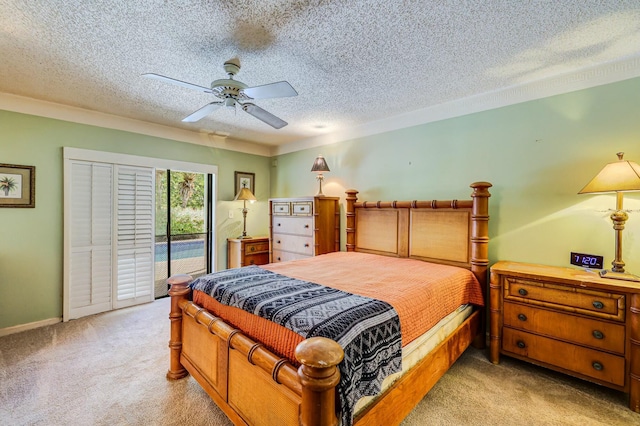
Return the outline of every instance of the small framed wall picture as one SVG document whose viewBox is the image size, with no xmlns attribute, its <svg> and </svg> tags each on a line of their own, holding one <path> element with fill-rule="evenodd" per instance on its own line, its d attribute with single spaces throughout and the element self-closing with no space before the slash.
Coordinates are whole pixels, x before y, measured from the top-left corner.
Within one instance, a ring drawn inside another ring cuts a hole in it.
<svg viewBox="0 0 640 426">
<path fill-rule="evenodd" d="M 255 173 L 235 171 L 235 194 L 237 195 L 240 190 L 244 187 L 248 188 L 252 194 L 255 194 Z"/>
<path fill-rule="evenodd" d="M 35 208 L 35 166 L 28 166 L 4 164 L 0 164 L 0 207 Z"/>
</svg>

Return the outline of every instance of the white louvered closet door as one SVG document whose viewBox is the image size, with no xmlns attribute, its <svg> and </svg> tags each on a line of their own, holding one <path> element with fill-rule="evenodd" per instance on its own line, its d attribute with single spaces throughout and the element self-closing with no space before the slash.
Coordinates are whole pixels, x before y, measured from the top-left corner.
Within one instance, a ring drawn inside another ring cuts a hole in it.
<svg viewBox="0 0 640 426">
<path fill-rule="evenodd" d="M 68 277 L 65 281 L 64 308 L 64 321 L 154 300 L 154 170 L 149 167 L 138 167 L 88 161 L 70 160 L 69 166 L 65 166 L 65 173 L 69 173 L 65 191 L 69 191 L 68 203 L 65 214 L 66 232 L 69 243 Z"/>
<path fill-rule="evenodd" d="M 70 188 L 70 209 L 71 213 L 70 224 L 70 272 L 66 304 L 68 312 L 68 319 L 78 318 L 112 309 L 112 215 L 113 207 L 112 202 L 113 166 L 109 164 L 82 162 L 73 161 L 71 165 Z"/>
<path fill-rule="evenodd" d="M 154 300 L 154 193 L 155 189 L 154 170 L 150 168 L 116 165 L 117 178 L 116 227 L 116 268 L 114 272 L 117 279 L 114 287 L 113 308 L 120 308 Z"/>
</svg>

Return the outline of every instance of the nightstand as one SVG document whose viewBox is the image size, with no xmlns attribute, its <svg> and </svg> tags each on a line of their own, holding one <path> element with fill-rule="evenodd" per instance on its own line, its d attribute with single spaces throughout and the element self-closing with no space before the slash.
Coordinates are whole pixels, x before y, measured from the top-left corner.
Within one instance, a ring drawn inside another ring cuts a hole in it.
<svg viewBox="0 0 640 426">
<path fill-rule="evenodd" d="M 640 412 L 640 283 L 602 278 L 595 271 L 502 261 L 491 266 L 490 297 L 490 360 L 495 364 L 499 363 L 500 355 L 503 354 L 606 386 L 629 394 L 629 406 L 633 411 Z"/>
<path fill-rule="evenodd" d="M 228 245 L 227 268 L 236 268 L 251 265 L 261 265 L 269 263 L 269 237 L 254 237 L 256 238 L 232 239 L 228 239 Z"/>
</svg>

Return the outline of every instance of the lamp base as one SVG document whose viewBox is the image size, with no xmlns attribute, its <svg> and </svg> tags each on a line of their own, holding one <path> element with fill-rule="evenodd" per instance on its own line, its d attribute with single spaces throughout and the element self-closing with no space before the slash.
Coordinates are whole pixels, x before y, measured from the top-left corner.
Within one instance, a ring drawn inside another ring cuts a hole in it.
<svg viewBox="0 0 640 426">
<path fill-rule="evenodd" d="M 616 279 L 629 281 L 640 282 L 640 277 L 629 273 L 623 272 L 616 272 L 609 270 L 602 270 L 599 275 L 603 278 Z"/>
<path fill-rule="evenodd" d="M 249 239 L 253 237 L 246 235 L 242 235 L 236 238 L 239 239 Z"/>
</svg>

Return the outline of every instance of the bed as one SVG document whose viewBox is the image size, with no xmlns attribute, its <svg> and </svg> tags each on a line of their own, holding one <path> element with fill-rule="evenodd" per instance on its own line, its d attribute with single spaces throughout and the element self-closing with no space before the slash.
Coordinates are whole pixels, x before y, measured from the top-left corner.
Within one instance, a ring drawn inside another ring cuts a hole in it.
<svg viewBox="0 0 640 426">
<path fill-rule="evenodd" d="M 403 343 L 403 370 L 386 379 L 380 394 L 358 401 L 352 422 L 357 425 L 376 424 L 398 424 L 448 370 L 469 345 L 485 347 L 484 308 L 480 306 L 486 294 L 488 257 L 488 205 L 490 182 L 471 183 L 471 199 L 418 201 L 358 202 L 356 190 L 348 190 L 345 200 L 347 241 L 346 252 L 320 256 L 305 260 L 263 266 L 274 273 L 311 275 L 321 281 L 327 279 L 320 271 L 333 269 L 347 277 L 351 268 L 347 260 L 345 270 L 337 270 L 340 256 L 360 256 L 356 264 L 375 255 L 382 266 L 390 258 L 446 268 L 455 267 L 469 271 L 479 285 L 480 303 L 464 304 L 438 320 L 446 331 L 428 332 L 411 342 L 416 349 L 410 363 L 404 359 L 405 349 L 410 346 Z M 342 383 L 339 368 L 346 354 L 337 342 L 323 337 L 293 338 L 293 356 L 268 340 L 273 333 L 255 334 L 262 326 L 243 329 L 232 326 L 239 321 L 232 315 L 228 318 L 222 315 L 195 291 L 190 288 L 191 276 L 179 275 L 170 278 L 171 313 L 170 367 L 166 378 L 176 380 L 191 374 L 235 425 L 338 425 L 341 401 L 337 391 Z M 317 262 L 325 263 L 310 273 L 305 262 Z"/>
</svg>

